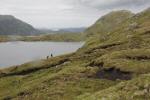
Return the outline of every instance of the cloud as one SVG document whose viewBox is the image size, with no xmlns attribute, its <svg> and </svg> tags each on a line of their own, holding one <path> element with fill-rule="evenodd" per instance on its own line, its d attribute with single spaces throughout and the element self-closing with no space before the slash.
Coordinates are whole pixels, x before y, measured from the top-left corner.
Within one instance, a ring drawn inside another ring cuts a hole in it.
<svg viewBox="0 0 150 100">
<path fill-rule="evenodd" d="M 119 7 L 117 8 L 126 7 L 136 7 L 146 5 L 150 5 L 150 0 L 110 0 L 108 1 L 104 0 L 80 0 L 81 3 L 86 5 L 89 6 L 95 7 L 95 8 L 103 10 L 106 9 L 116 8 Z"/>
<path fill-rule="evenodd" d="M 63 27 L 79 27 L 88 26 L 92 24 L 101 16 L 111 11 L 111 10 L 124 9 L 131 10 L 135 12 L 141 11 L 150 5 L 150 0 L 1 0 L 0 5 L 0 14 L 8 14 L 16 16 L 16 17 L 25 21 L 35 26 L 36 27 L 58 28 Z"/>
</svg>

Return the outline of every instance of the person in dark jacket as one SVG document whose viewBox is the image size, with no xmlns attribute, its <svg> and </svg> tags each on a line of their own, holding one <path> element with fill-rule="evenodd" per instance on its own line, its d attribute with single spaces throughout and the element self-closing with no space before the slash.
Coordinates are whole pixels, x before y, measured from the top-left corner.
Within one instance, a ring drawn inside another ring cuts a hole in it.
<svg viewBox="0 0 150 100">
<path fill-rule="evenodd" d="M 53 54 L 51 54 L 51 57 L 53 57 Z"/>
<path fill-rule="evenodd" d="M 49 56 L 47 56 L 47 59 L 49 59 Z"/>
</svg>

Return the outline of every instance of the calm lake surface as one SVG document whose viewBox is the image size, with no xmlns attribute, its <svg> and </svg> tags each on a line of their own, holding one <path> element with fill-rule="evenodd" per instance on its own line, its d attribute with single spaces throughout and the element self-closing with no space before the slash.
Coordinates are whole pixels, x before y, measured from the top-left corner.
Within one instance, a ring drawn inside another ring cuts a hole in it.
<svg viewBox="0 0 150 100">
<path fill-rule="evenodd" d="M 22 64 L 27 62 L 35 60 L 44 59 L 47 57 L 45 56 L 50 56 L 52 52 L 53 56 L 56 56 L 69 53 L 74 52 L 78 49 L 83 46 L 84 42 L 7 42 L 5 43 L 0 43 L 0 68 L 5 67 L 16 65 Z"/>
</svg>

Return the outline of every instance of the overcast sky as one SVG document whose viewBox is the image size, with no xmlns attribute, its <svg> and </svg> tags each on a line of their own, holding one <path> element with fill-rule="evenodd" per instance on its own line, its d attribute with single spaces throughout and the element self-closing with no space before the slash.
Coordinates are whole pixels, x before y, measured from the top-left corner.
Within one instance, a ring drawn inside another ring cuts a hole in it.
<svg viewBox="0 0 150 100">
<path fill-rule="evenodd" d="M 18 18 L 31 24 L 35 27 L 42 28 L 58 28 L 77 27 L 86 27 L 92 24 L 101 16 L 113 10 L 124 9 L 130 10 L 134 12 L 138 12 L 149 7 L 150 3 L 150 0 L 0 0 L 0 14 L 6 14 L 13 15 Z"/>
</svg>

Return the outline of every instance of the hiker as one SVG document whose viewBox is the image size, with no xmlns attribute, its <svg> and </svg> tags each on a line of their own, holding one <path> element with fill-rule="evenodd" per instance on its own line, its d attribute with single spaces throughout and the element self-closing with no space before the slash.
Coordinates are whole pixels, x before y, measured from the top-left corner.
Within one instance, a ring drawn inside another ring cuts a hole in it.
<svg viewBox="0 0 150 100">
<path fill-rule="evenodd" d="M 49 59 L 49 56 L 47 56 L 47 59 Z"/>
<path fill-rule="evenodd" d="M 51 57 L 53 57 L 53 54 L 51 54 Z"/>
<path fill-rule="evenodd" d="M 16 70 L 18 69 L 18 66 L 17 66 L 13 69 Z"/>
</svg>

